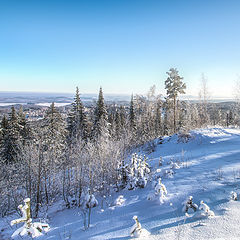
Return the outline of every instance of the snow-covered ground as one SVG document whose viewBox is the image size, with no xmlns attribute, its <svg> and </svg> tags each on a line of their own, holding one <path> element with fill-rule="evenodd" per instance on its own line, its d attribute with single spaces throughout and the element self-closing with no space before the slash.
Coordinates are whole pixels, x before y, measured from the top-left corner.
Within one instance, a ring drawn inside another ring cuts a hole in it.
<svg viewBox="0 0 240 240">
<path fill-rule="evenodd" d="M 55 212 L 52 210 L 49 214 L 49 223 L 51 230 L 45 235 L 39 239 L 59 240 L 60 239 L 71 239 L 75 240 L 84 239 L 101 240 L 112 239 L 117 240 L 132 239 L 129 235 L 130 230 L 134 222 L 132 216 L 137 215 L 142 227 L 149 231 L 151 235 L 143 239 L 185 239 L 199 239 L 240 239 L 240 201 L 229 201 L 231 190 L 240 193 L 240 130 L 227 128 L 210 128 L 208 129 L 196 130 L 191 132 L 192 138 L 188 143 L 178 143 L 178 139 L 176 135 L 164 139 L 164 143 L 157 145 L 156 150 L 148 156 L 152 174 L 157 174 L 162 176 L 162 181 L 166 187 L 168 192 L 167 198 L 163 204 L 160 204 L 158 200 L 148 201 L 147 196 L 154 189 L 152 182 L 148 182 L 146 188 L 129 191 L 125 190 L 115 193 L 108 199 L 108 203 L 113 203 L 121 195 L 123 195 L 122 205 L 108 207 L 105 202 L 103 212 L 99 206 L 93 209 L 91 227 L 87 230 L 83 231 L 83 219 L 81 213 L 77 208 L 73 209 Z M 182 202 L 190 195 L 192 195 L 194 203 L 199 204 L 202 199 L 215 214 L 215 218 L 203 219 L 199 219 L 190 214 L 187 218 L 182 211 Z M 11 228 L 7 223 L 8 219 L 0 220 L 0 230 L 3 229 L 0 233 L 0 239 L 9 239 L 10 234 L 15 231 L 15 227 Z M 181 169 L 174 169 L 175 173 L 172 178 L 165 175 L 165 170 L 169 170 L 171 166 L 170 161 L 177 162 Z M 158 166 L 160 155 L 163 159 L 163 166 Z M 156 172 L 160 167 L 161 171 Z"/>
</svg>

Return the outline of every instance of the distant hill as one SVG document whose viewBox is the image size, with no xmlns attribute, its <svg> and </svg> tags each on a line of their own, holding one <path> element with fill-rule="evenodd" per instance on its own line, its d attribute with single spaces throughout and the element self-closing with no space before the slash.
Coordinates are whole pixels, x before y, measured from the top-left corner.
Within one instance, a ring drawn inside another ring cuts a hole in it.
<svg viewBox="0 0 240 240">
<path fill-rule="evenodd" d="M 0 92 L 0 103 L 1 105 L 16 104 L 31 104 L 48 103 L 52 102 L 61 103 L 72 103 L 74 98 L 74 94 L 68 93 L 49 93 L 27 92 Z M 105 100 L 108 101 L 114 102 L 123 101 L 130 101 L 130 95 L 112 94 L 104 94 Z M 81 94 L 81 98 L 83 102 L 91 102 L 97 99 L 98 95 L 99 94 Z"/>
</svg>

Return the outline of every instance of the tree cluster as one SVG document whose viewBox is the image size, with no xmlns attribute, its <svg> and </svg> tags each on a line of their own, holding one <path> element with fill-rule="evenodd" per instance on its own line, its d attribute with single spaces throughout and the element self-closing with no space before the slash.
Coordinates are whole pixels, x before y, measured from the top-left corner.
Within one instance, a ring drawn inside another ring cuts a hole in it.
<svg viewBox="0 0 240 240">
<path fill-rule="evenodd" d="M 76 94 L 67 118 L 52 103 L 43 119 L 33 122 L 28 122 L 22 110 L 18 112 L 12 107 L 10 114 L 2 118 L 0 132 L 0 159 L 1 163 L 0 176 L 0 214 L 4 215 L 14 210 L 18 210 L 17 205 L 27 197 L 31 198 L 33 216 L 37 217 L 42 206 L 47 206 L 62 198 L 67 206 L 82 206 L 84 194 L 88 188 L 90 194 L 94 194 L 98 197 L 104 199 L 114 187 L 118 189 L 121 184 L 125 186 L 138 179 L 137 183 L 133 183 L 133 187 L 143 187 L 146 183 L 146 174 L 147 168 L 146 161 L 140 157 L 133 157 L 128 169 L 129 173 L 124 175 L 124 170 L 126 158 L 136 147 L 147 146 L 147 151 L 154 151 L 157 141 L 160 142 L 162 136 L 182 132 L 187 132 L 191 129 L 205 126 L 209 124 L 215 124 L 230 125 L 238 122 L 235 112 L 231 111 L 226 113 L 218 108 L 212 103 L 207 103 L 206 99 L 197 103 L 193 103 L 179 100 L 179 95 L 185 93 L 186 86 L 176 69 L 171 68 L 167 73 L 168 77 L 165 83 L 167 94 L 165 98 L 156 92 L 155 86 L 151 87 L 146 96 L 132 95 L 130 103 L 125 105 L 105 104 L 102 88 L 100 88 L 97 102 L 90 108 L 86 108 L 81 100 L 78 87 L 76 90 Z M 121 181 L 118 179 L 121 171 Z"/>
</svg>

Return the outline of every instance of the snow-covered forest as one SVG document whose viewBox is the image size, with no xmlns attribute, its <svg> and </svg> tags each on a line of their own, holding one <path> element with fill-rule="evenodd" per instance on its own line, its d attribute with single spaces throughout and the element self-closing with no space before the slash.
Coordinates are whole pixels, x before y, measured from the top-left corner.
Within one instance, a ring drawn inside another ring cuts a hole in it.
<svg viewBox="0 0 240 240">
<path fill-rule="evenodd" d="M 168 209 L 175 209 L 174 203 L 179 193 L 179 200 L 183 197 L 182 192 L 186 192 L 183 217 L 184 224 L 190 209 L 195 213 L 199 206 L 199 216 L 214 217 L 214 212 L 197 196 L 197 204 L 193 203 L 192 193 L 191 189 L 198 189 L 198 195 L 202 191 L 210 191 L 205 185 L 200 188 L 197 181 L 187 185 L 185 190 L 180 184 L 182 193 L 177 191 L 173 197 L 174 182 L 170 182 L 165 186 L 165 182 L 174 177 L 177 172 L 185 168 L 186 172 L 179 180 L 183 182 L 193 174 L 192 165 L 197 165 L 198 157 L 195 153 L 195 161 L 191 153 L 191 148 L 185 153 L 185 144 L 197 139 L 198 143 L 194 142 L 193 145 L 205 143 L 204 137 L 198 137 L 200 133 L 191 130 L 212 126 L 225 127 L 238 127 L 240 119 L 237 103 L 233 109 L 222 110 L 217 107 L 215 103 L 210 102 L 206 84 L 199 90 L 199 100 L 194 102 L 180 100 L 179 96 L 185 93 L 186 86 L 183 78 L 177 69 L 171 68 L 166 75 L 165 87 L 166 92 L 161 94 L 156 91 L 156 87 L 152 86 L 146 96 L 138 95 L 132 95 L 129 105 L 106 105 L 103 92 L 101 87 L 97 101 L 93 103 L 93 107 L 86 111 L 78 88 L 76 88 L 75 98 L 68 116 L 64 117 L 53 102 L 42 120 L 28 122 L 22 110 L 17 111 L 12 106 L 10 114 L 2 117 L 0 133 L 0 159 L 1 163 L 0 176 L 0 212 L 2 220 L 21 213 L 19 206 L 26 199 L 31 199 L 31 215 L 32 219 L 41 218 L 49 222 L 50 228 L 55 222 L 50 212 L 57 214 L 59 210 L 76 212 L 81 223 L 79 227 L 86 234 L 87 229 L 94 231 L 96 215 L 95 209 L 98 208 L 99 214 L 110 208 L 113 212 L 119 206 L 130 200 L 125 198 L 126 191 L 140 193 L 139 197 L 133 201 L 138 202 L 143 196 L 148 204 L 168 205 Z M 134 218 L 135 224 L 130 235 L 141 233 L 141 215 L 144 211 Z M 220 164 L 215 176 L 220 181 L 224 176 Z M 117 239 L 117 232 L 115 238 L 102 235 L 91 239 Z M 167 150 L 168 154 L 166 158 L 160 148 L 172 144 Z M 177 233 L 180 237 L 182 229 L 176 224 Z M 221 131 L 229 137 L 236 133 Z M 87 239 L 91 236 L 84 235 L 83 239 Z M 236 190 L 236 186 L 232 185 L 232 191 Z M 146 230 L 147 238 L 151 232 Z M 233 198 L 237 198 L 237 193 L 233 194 Z M 209 169 L 206 163 L 206 174 Z M 183 221 L 178 217 L 179 224 Z M 171 158 L 169 151 L 173 150 Z M 63 239 L 72 239 L 64 236 Z M 146 192 L 147 185 L 150 190 Z M 213 153 L 218 155 L 218 150 Z M 145 191 L 142 196 L 140 191 Z M 238 176 L 236 171 L 235 180 Z M 206 195 L 203 195 L 205 201 Z"/>
</svg>

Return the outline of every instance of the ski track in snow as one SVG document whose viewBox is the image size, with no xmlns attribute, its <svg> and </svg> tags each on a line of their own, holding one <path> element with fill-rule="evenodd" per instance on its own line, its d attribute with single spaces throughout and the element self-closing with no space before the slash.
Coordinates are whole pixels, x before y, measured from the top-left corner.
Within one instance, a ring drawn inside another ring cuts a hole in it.
<svg viewBox="0 0 240 240">
<path fill-rule="evenodd" d="M 104 240 L 108 239 L 117 240 L 133 239 L 129 236 L 130 229 L 134 223 L 132 216 L 137 215 L 142 227 L 148 230 L 152 234 L 144 239 L 181 239 L 185 240 L 228 239 L 234 240 L 240 239 L 240 201 L 229 201 L 230 191 L 236 191 L 239 195 L 240 191 L 240 129 L 216 128 L 211 128 L 192 131 L 193 138 L 187 143 L 177 143 L 177 135 L 165 138 L 164 144 L 157 145 L 156 151 L 148 155 L 149 163 L 152 168 L 152 173 L 156 170 L 160 156 L 162 156 L 164 161 L 162 171 L 169 169 L 168 161 L 173 160 L 184 160 L 181 165 L 181 168 L 176 170 L 173 178 L 161 178 L 168 191 L 168 198 L 161 206 L 158 201 L 147 201 L 147 194 L 154 189 L 151 182 L 148 183 L 146 188 L 131 191 L 123 190 L 118 193 L 114 193 L 112 201 L 122 194 L 126 200 L 123 206 L 117 206 L 112 208 L 104 207 L 104 212 L 100 212 L 100 207 L 93 208 L 91 227 L 87 230 L 83 231 L 83 222 L 80 210 L 76 209 L 66 210 L 50 214 L 50 220 L 49 224 L 51 229 L 48 233 L 39 239 L 59 240 L 64 239 L 80 240 L 79 239 Z M 215 218 L 199 220 L 193 217 L 186 218 L 182 210 L 182 203 L 189 195 L 193 195 L 193 202 L 199 204 L 202 199 L 213 210 L 216 216 Z M 8 239 L 13 230 L 6 226 L 7 230 L 2 233 L 5 238 L 1 239 Z M 0 228 L 2 223 L 0 219 Z"/>
</svg>

